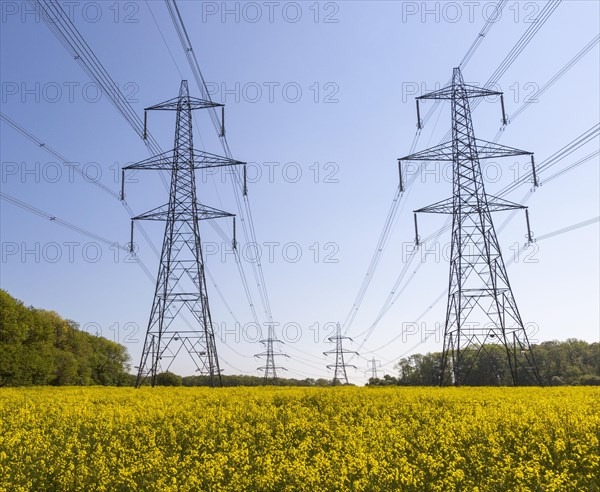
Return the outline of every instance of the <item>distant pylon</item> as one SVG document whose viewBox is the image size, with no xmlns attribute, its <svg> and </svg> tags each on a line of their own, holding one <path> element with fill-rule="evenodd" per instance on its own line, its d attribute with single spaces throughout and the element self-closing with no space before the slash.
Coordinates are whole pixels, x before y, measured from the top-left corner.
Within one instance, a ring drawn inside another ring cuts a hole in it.
<svg viewBox="0 0 600 492">
<path fill-rule="evenodd" d="M 276 366 L 275 361 L 275 357 L 282 357 L 289 358 L 287 354 L 275 350 L 274 344 L 283 342 L 275 337 L 275 328 L 274 323 L 270 322 L 268 326 L 267 338 L 260 341 L 265 347 L 266 351 L 255 355 L 258 358 L 265 357 L 265 365 L 257 369 L 263 372 L 263 381 L 265 385 L 276 385 L 278 378 L 277 371 L 280 370 L 286 371 L 287 369 L 281 366 Z"/>
<path fill-rule="evenodd" d="M 235 215 L 198 203 L 196 196 L 195 170 L 244 164 L 238 161 L 193 149 L 192 124 L 192 110 L 209 108 L 223 105 L 189 96 L 187 81 L 183 80 L 180 87 L 179 96 L 145 109 L 144 139 L 146 136 L 146 112 L 150 110 L 168 110 L 176 112 L 176 123 L 174 149 L 129 166 L 123 168 L 121 198 L 124 199 L 125 170 L 154 170 L 170 172 L 170 195 L 168 203 L 131 219 L 131 247 L 133 252 L 133 225 L 136 220 L 166 221 L 162 250 L 153 301 L 136 382 L 138 388 L 148 376 L 153 387 L 159 372 L 168 371 L 181 350 L 189 352 L 198 373 L 208 375 L 211 386 L 221 385 L 221 375 L 208 299 L 199 226 L 199 220 L 233 217 L 233 245 L 235 249 Z M 186 327 L 181 326 L 181 312 L 185 306 L 193 318 Z"/>
<path fill-rule="evenodd" d="M 381 364 L 379 360 L 377 360 L 373 357 L 372 359 L 368 361 L 368 368 L 366 372 L 365 370 L 365 374 L 369 374 L 369 379 L 378 379 L 378 370 L 381 366 Z"/>
<path fill-rule="evenodd" d="M 327 365 L 328 369 L 334 368 L 334 375 L 332 383 L 333 385 L 342 384 L 349 384 L 346 368 L 349 367 L 355 368 L 356 366 L 346 363 L 344 359 L 344 355 L 349 353 L 359 355 L 356 351 L 347 350 L 343 348 L 343 339 L 352 340 L 350 337 L 342 336 L 341 333 L 341 328 L 339 323 L 337 323 L 336 334 L 328 338 L 329 341 L 336 344 L 336 348 L 335 349 L 323 352 L 326 355 L 335 353 L 336 357 L 335 364 Z"/>
<path fill-rule="evenodd" d="M 453 220 L 448 299 L 440 377 L 440 383 L 460 385 L 468 382 L 468 376 L 482 351 L 494 360 L 490 347 L 498 343 L 506 354 L 513 384 L 517 385 L 521 374 L 529 374 L 537 383 L 541 382 L 527 334 L 513 295 L 492 220 L 492 212 L 525 209 L 527 224 L 527 241 L 532 242 L 527 207 L 486 193 L 480 163 L 481 159 L 526 155 L 531 157 L 533 184 L 537 186 L 533 153 L 474 138 L 469 99 L 490 96 L 500 96 L 502 105 L 502 124 L 507 124 L 502 93 L 465 84 L 460 69 L 455 67 L 451 84 L 445 88 L 417 97 L 417 106 L 422 99 L 451 100 L 452 140 L 423 151 L 404 157 L 398 160 L 437 161 L 449 161 L 453 163 L 453 197 L 415 211 L 415 243 L 419 245 L 416 214 L 421 212 L 453 215 Z M 519 365 L 525 366 L 519 372 Z"/>
</svg>

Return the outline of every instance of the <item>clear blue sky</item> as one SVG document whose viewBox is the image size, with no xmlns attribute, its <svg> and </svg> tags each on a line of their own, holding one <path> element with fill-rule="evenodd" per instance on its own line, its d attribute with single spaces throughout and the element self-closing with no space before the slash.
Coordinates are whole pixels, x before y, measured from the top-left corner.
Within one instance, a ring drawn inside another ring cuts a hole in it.
<svg viewBox="0 0 600 492">
<path fill-rule="evenodd" d="M 235 158 L 253 163 L 248 187 L 273 317 L 282 326 L 288 324 L 285 351 L 292 357 L 284 362 L 291 377 L 332 377 L 325 367 L 327 323 L 343 322 L 363 280 L 398 183 L 396 158 L 408 154 L 415 131 L 414 96 L 446 82 L 484 25 L 492 2 L 465 3 L 411 2 L 279 2 L 226 3 L 226 13 L 221 2 L 178 2 L 204 76 L 218 101 L 227 104 L 227 135 Z M 64 156 L 93 173 L 101 169 L 100 182 L 117 191 L 115 168 L 148 157 L 144 144 L 104 95 L 97 100 L 96 87 L 41 20 L 37 22 L 26 2 L 2 2 L 1 47 L 2 112 Z M 127 346 L 135 365 L 138 361 L 154 288 L 140 268 L 109 247 L 28 212 L 0 200 L 2 244 L 1 287 L 29 305 L 51 309 Z M 176 96 L 181 78 L 189 79 L 192 95 L 200 95 L 163 1 L 138 2 L 69 2 L 76 26 L 140 115 L 145 107 Z M 534 252 L 510 265 L 509 273 L 522 317 L 536 329 L 534 340 L 577 338 L 596 342 L 599 337 L 599 230 L 596 224 L 539 242 Z M 76 174 L 71 180 L 67 167 L 1 122 L 2 191 L 62 219 L 125 245 L 129 239 L 129 219 L 122 205 Z M 600 120 L 598 44 L 505 130 L 499 143 L 534 151 L 539 163 Z M 599 3 L 592 1 L 564 1 L 500 80 L 509 115 L 599 33 Z M 447 285 L 448 261 L 430 255 L 364 344 L 350 379 L 363 382 L 366 359 L 377 358 L 391 374 L 392 360 L 406 353 L 441 350 L 441 341 L 432 337 L 420 345 L 421 334 L 399 335 L 429 307 Z M 403 252 L 413 239 L 412 210 L 450 196 L 451 184 L 431 173 L 408 192 L 365 299 L 348 335 L 357 335 L 351 349 L 361 344 L 403 266 Z M 598 164 L 597 157 L 537 189 L 528 200 L 534 233 L 539 236 L 599 215 Z M 468 83 L 484 84 L 545 4 L 510 1 L 463 72 Z M 234 319 L 209 282 L 213 319 L 230 331 L 218 346 L 226 373 L 257 373 L 259 345 L 251 342 L 254 330 L 236 330 Z M 222 240 L 204 223 L 203 240 L 218 253 L 208 255 L 207 264 L 236 319 L 243 325 L 253 321 L 236 265 L 230 255 L 221 262 Z M 167 201 L 166 192 L 157 176 L 146 172 L 127 188 L 128 203 L 137 214 Z M 202 203 L 236 212 L 236 204 L 229 178 L 218 175 L 199 182 Z M 477 137 L 492 141 L 501 124 L 499 103 L 483 102 L 473 113 Z M 422 132 L 416 150 L 439 143 L 451 123 L 447 104 L 434 114 Z M 196 147 L 223 153 L 207 115 L 197 114 L 194 131 Z M 524 218 L 518 214 L 499 235 L 507 259 L 524 240 Z M 164 149 L 172 148 L 173 114 L 151 114 L 149 127 Z M 487 184 L 491 194 L 513 181 L 517 169 L 526 169 L 527 158 L 495 163 L 502 175 Z M 422 331 L 434 329 L 445 317 L 445 297 L 419 321 Z M 597 139 L 550 169 L 548 176 L 598 149 Z M 266 320 L 250 262 L 244 265 L 261 322 Z M 443 218 L 423 216 L 419 222 L 422 237 L 443 226 Z M 141 257 L 154 275 L 159 261 L 139 235 Z M 145 227 L 160 248 L 163 224 Z M 527 195 L 530 187 L 524 184 L 507 198 L 518 201 Z M 294 341 L 292 322 L 301 327 L 300 340 Z M 438 245 L 443 249 L 451 237 L 445 232 Z M 296 262 L 287 261 L 299 251 L 303 256 Z M 180 373 L 190 368 L 183 358 Z M 131 336 L 131 326 L 138 326 L 138 335 Z M 496 216 L 497 228 L 507 216 Z"/>
</svg>

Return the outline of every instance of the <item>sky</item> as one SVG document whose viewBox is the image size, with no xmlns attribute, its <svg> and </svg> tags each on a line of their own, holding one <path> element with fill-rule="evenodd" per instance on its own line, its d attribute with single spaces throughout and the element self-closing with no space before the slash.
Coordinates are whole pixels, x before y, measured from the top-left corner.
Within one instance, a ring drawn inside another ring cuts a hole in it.
<svg viewBox="0 0 600 492">
<path fill-rule="evenodd" d="M 397 158 L 409 154 L 416 130 L 415 97 L 445 85 L 492 14 L 495 2 L 178 2 L 179 8 L 212 99 L 226 105 L 227 138 L 235 158 L 248 163 L 248 194 L 258 245 L 249 244 L 238 229 L 242 265 L 263 332 L 268 316 L 257 286 L 258 269 L 252 252 L 260 249 L 262 272 L 281 350 L 290 356 L 278 361 L 288 377 L 332 377 L 328 338 L 352 311 L 398 187 Z M 46 145 L 35 144 L 1 120 L 1 192 L 115 243 L 110 246 L 0 199 L 1 239 L 0 287 L 28 305 L 54 310 L 88 330 L 124 344 L 137 366 L 155 287 L 134 259 L 120 248 L 128 244 L 130 219 L 122 203 L 90 182 L 95 181 L 117 192 L 120 187 L 119 168 L 150 156 L 142 140 L 26 1 L 2 1 L 0 42 L 2 112 Z M 516 300 L 532 341 L 575 339 L 599 341 L 599 222 L 544 239 L 545 235 L 599 216 L 599 161 L 597 155 L 544 184 L 547 178 L 599 149 L 597 137 L 540 175 L 541 186 L 534 190 L 529 182 L 517 187 L 505 198 L 528 203 L 533 235 L 544 238 L 517 255 L 527 235 L 524 214 L 497 213 L 494 218 Z M 430 166 L 403 194 L 384 249 L 353 322 L 345 325 L 348 350 L 355 350 L 349 380 L 360 385 L 368 379 L 368 361 L 374 359 L 382 372 L 394 374 L 397 358 L 442 349 L 439 328 L 444 322 L 448 271 L 449 230 L 422 247 L 408 267 L 414 236 L 412 211 L 452 195 L 447 165 Z M 498 143 L 534 152 L 538 165 L 600 121 L 598 43 L 537 99 L 530 98 L 600 32 L 600 5 L 592 1 L 563 1 L 498 81 L 509 116 L 530 103 L 502 132 Z M 192 96 L 201 96 L 164 2 L 154 0 L 146 2 L 59 2 L 140 117 L 144 108 L 176 96 L 182 79 L 188 79 Z M 217 347 L 224 374 L 259 374 L 261 345 L 239 271 L 227 243 L 205 222 L 201 230 L 209 278 L 208 291 L 217 334 Z M 546 2 L 508 1 L 462 72 L 467 83 L 483 86 L 543 9 Z M 138 173 L 126 189 L 127 204 L 138 214 L 167 202 L 168 195 L 157 173 Z M 198 196 L 202 203 L 238 214 L 231 175 L 198 175 Z M 450 104 L 423 103 L 422 116 L 434 108 L 416 143 L 416 151 L 438 144 L 451 127 Z M 529 157 L 497 159 L 486 166 L 487 193 L 496 193 L 529 170 Z M 476 137 L 492 141 L 502 125 L 499 101 L 485 100 L 472 111 Z M 194 147 L 222 155 L 220 143 L 207 113 L 196 112 L 194 122 Z M 151 113 L 148 127 L 164 150 L 173 148 L 174 114 Z M 444 225 L 445 217 L 422 215 L 419 219 L 419 235 L 430 236 Z M 159 260 L 139 233 L 139 257 L 155 276 Z M 377 317 L 404 267 L 406 272 L 394 302 L 381 318 Z M 160 249 L 164 225 L 151 223 L 144 226 L 154 246 Z M 48 146 L 86 172 L 86 180 L 46 151 Z M 181 374 L 192 373 L 191 364 L 183 357 L 175 368 Z M 219 225 L 231 235 L 230 222 Z"/>
</svg>

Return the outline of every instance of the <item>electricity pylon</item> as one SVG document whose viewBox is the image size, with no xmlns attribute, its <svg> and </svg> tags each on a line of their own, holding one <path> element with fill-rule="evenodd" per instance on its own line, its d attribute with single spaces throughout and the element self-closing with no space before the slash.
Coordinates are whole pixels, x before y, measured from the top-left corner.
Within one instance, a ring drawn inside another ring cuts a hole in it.
<svg viewBox="0 0 600 492">
<path fill-rule="evenodd" d="M 276 338 L 274 328 L 274 323 L 270 322 L 268 326 L 267 338 L 259 341 L 264 345 L 266 349 L 264 353 L 255 354 L 255 357 L 260 358 L 265 357 L 265 365 L 257 369 L 263 372 L 263 381 L 265 385 L 276 385 L 278 379 L 277 372 L 278 370 L 283 371 L 288 370 L 284 367 L 275 365 L 275 357 L 282 357 L 289 358 L 287 354 L 274 350 L 274 343 L 284 343 Z"/>
<path fill-rule="evenodd" d="M 170 172 L 170 196 L 167 204 L 132 218 L 131 227 L 131 247 L 133 252 L 133 225 L 136 220 L 150 220 L 166 222 L 154 297 L 136 382 L 138 388 L 149 375 L 151 385 L 155 386 L 157 374 L 170 368 L 179 352 L 185 350 L 190 354 L 198 372 L 209 376 L 210 386 L 221 385 L 221 375 L 208 299 L 199 226 L 199 220 L 233 217 L 234 245 L 235 249 L 235 215 L 198 203 L 196 195 L 195 171 L 201 169 L 238 165 L 242 162 L 193 149 L 192 124 L 192 110 L 204 109 L 223 105 L 189 96 L 187 80 L 183 80 L 180 87 L 179 96 L 145 109 L 144 137 L 146 138 L 147 110 L 176 111 L 176 121 L 174 149 L 123 168 L 121 198 L 124 199 L 125 170 L 154 170 Z M 184 306 L 192 317 L 192 321 L 185 319 L 187 326 L 182 326 Z"/>
<path fill-rule="evenodd" d="M 417 213 L 452 214 L 453 220 L 448 297 L 440 378 L 441 386 L 453 381 L 456 386 L 465 383 L 481 352 L 494 359 L 491 347 L 498 343 L 506 354 L 513 384 L 517 386 L 521 374 L 529 374 L 537 383 L 541 382 L 532 349 L 511 288 L 492 220 L 491 212 L 522 209 L 526 212 L 528 235 L 528 242 L 532 242 L 527 207 L 486 193 L 480 165 L 480 159 L 527 155 L 531 156 L 533 183 L 537 186 L 533 153 L 474 138 L 469 99 L 490 96 L 501 96 L 503 124 L 506 124 L 502 93 L 465 84 L 460 69 L 455 67 L 451 84 L 445 88 L 417 97 L 417 111 L 420 99 L 451 100 L 452 128 L 452 140 L 423 151 L 398 159 L 401 173 L 401 161 L 451 161 L 453 166 L 453 197 L 415 211 L 415 241 L 418 247 Z"/>
<path fill-rule="evenodd" d="M 336 329 L 336 334 L 328 338 L 329 341 L 336 344 L 336 348 L 335 349 L 323 352 L 324 355 L 335 354 L 336 358 L 335 363 L 325 366 L 329 369 L 334 368 L 334 375 L 332 383 L 334 386 L 340 384 L 349 384 L 346 368 L 349 367 L 356 368 L 356 366 L 346 363 L 344 359 L 344 355 L 349 353 L 359 355 L 356 351 L 347 350 L 343 348 L 343 339 L 352 340 L 350 337 L 342 336 L 340 324 L 338 322 Z"/>
<path fill-rule="evenodd" d="M 379 360 L 377 360 L 373 357 L 372 359 L 368 361 L 368 368 L 366 372 L 365 370 L 365 374 L 370 374 L 369 380 L 370 379 L 378 379 L 378 369 L 381 368 L 381 364 Z"/>
</svg>

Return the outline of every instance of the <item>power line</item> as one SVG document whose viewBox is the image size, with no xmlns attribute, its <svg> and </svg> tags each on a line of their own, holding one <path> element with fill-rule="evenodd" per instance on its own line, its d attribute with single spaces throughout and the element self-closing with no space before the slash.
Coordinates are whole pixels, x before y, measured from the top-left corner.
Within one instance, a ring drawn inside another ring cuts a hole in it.
<svg viewBox="0 0 600 492">
<path fill-rule="evenodd" d="M 463 71 L 469 61 L 476 51 L 493 25 L 500 19 L 502 12 L 508 0 L 500 0 L 497 4 L 492 15 L 489 16 L 489 18 L 469 49 L 459 64 L 459 66 Z"/>
<path fill-rule="evenodd" d="M 591 41 L 582 48 L 579 52 L 539 89 L 524 100 L 520 107 L 511 115 L 509 115 L 509 120 L 512 122 L 521 114 L 526 110 L 531 107 L 531 104 L 538 102 L 538 98 L 544 94 L 549 89 L 558 81 L 579 61 L 595 46 L 600 42 L 600 35 L 596 35 Z M 496 136 L 495 141 L 499 138 L 500 134 L 503 130 L 501 129 Z"/>
<path fill-rule="evenodd" d="M 84 177 L 86 177 L 79 167 L 74 165 L 72 161 L 54 149 L 48 144 L 44 142 L 3 113 L 0 113 L 1 118 L 14 129 L 27 138 L 28 140 L 52 155 L 73 169 Z M 205 271 L 219 297 L 234 320 L 239 324 L 239 321 L 223 294 L 208 268 Z M 17 204 L 26 210 L 46 218 L 55 217 L 19 200 Z M 139 256 L 133 256 L 152 284 L 156 284 L 156 279 L 150 272 Z M 85 182 L 101 187 L 105 191 L 115 199 L 119 199 L 119 194 L 95 180 L 90 180 L 86 179 Z M 159 253 L 150 239 L 142 225 L 138 223 L 138 229 L 143 235 L 146 240 L 153 250 L 156 256 L 159 257 Z M 215 230 L 220 233 L 222 239 L 227 242 L 230 240 L 217 223 L 215 223 Z M 120 201 L 128 212 L 131 219 L 135 215 L 125 201 Z M 238 355 L 249 358 L 250 356 L 243 355 L 225 342 L 223 343 Z M 72 229 L 83 234 L 84 229 L 74 225 Z M 242 275 L 244 289 L 248 292 L 248 285 L 244 281 L 247 279 Z M 289 346 L 293 349 L 307 355 L 313 355 L 291 346 Z M 260 324 L 257 320 L 256 313 L 254 313 L 254 318 L 258 327 Z M 184 319 L 188 326 L 191 326 L 189 320 Z M 123 245 L 122 249 L 129 252 L 128 248 Z M 251 304 L 251 310 L 255 309 Z M 10 197 L 16 202 L 17 199 Z M 56 222 L 62 224 L 64 221 Z M 90 232 L 91 236 L 96 234 Z M 9 200 L 8 194 L 6 200 Z"/>
<path fill-rule="evenodd" d="M 489 87 L 494 85 L 516 59 L 558 6 L 560 1 L 548 3 L 536 21 L 526 32 L 512 49 L 492 75 L 484 87 Z M 538 173 L 544 170 L 544 166 L 550 166 L 559 159 L 564 157 L 594 137 L 598 130 L 594 127 L 583 135 L 548 159 L 538 169 Z M 570 69 L 588 52 L 597 44 L 600 36 L 597 36 L 591 41 L 534 95 L 536 97 L 542 94 L 547 90 Z M 523 178 L 507 187 L 500 196 L 507 193 L 532 177 L 532 173 L 527 173 Z M 568 168 L 548 178 L 549 181 L 590 159 L 594 156 L 590 155 L 579 162 L 573 164 Z M 402 278 L 409 269 L 405 266 L 392 290 L 393 294 Z M 374 329 L 373 325 L 367 332 L 367 338 L 361 343 L 360 350 Z M 523 104 L 513 118 L 526 109 L 529 105 Z M 389 301 L 389 296 L 382 309 L 382 313 L 386 313 L 386 305 Z M 502 133 L 498 131 L 494 143 L 499 139 Z M 376 318 L 376 325 L 381 318 L 381 312 Z M 442 140 L 446 140 L 449 135 L 449 131 Z M 431 114 L 435 108 L 431 108 L 430 112 L 426 118 Z M 446 225 L 440 232 L 448 227 Z M 478 103 L 473 104 L 473 109 Z M 415 257 L 411 255 L 411 261 Z M 413 140 L 413 148 L 415 143 Z"/>
<path fill-rule="evenodd" d="M 141 119 L 133 109 L 105 68 L 82 37 L 80 33 L 57 2 L 50 0 L 44 4 L 38 0 L 30 0 L 30 2 L 41 15 L 50 30 L 90 77 L 98 83 L 105 92 L 114 106 L 127 121 L 139 137 L 144 137 L 144 125 Z M 242 266 L 241 260 L 238 255 L 236 263 L 237 267 L 240 272 L 245 293 L 249 301 L 250 308 L 255 319 L 258 323 L 254 306 Z M 150 133 L 146 131 L 145 143 L 151 155 L 162 153 L 160 146 Z M 158 251 L 146 234 L 144 228 L 139 229 L 147 240 L 155 254 L 158 255 Z M 163 172 L 159 173 L 165 189 L 170 189 Z M 216 227 L 215 223 L 211 220 L 210 225 L 223 235 L 225 233 Z M 124 204 L 132 217 L 133 213 L 127 204 Z M 239 209 L 239 199 L 235 193 L 236 200 Z M 244 227 L 244 219 L 242 215 L 241 222 Z"/>
<path fill-rule="evenodd" d="M 544 234 L 537 237 L 536 241 L 540 241 L 568 233 L 578 229 L 586 227 L 600 222 L 600 216 L 598 216 L 566 227 Z"/>
<path fill-rule="evenodd" d="M 537 166 L 536 173 L 541 174 L 554 165 L 586 144 L 596 139 L 600 134 L 600 123 L 597 123 L 546 159 L 541 164 Z M 503 188 L 499 193 L 500 196 L 508 194 L 523 184 L 532 182 L 533 177 L 533 171 L 528 171 L 521 177 Z"/>
<path fill-rule="evenodd" d="M 62 219 L 55 215 L 43 211 L 3 192 L 0 192 L 0 198 L 29 212 L 51 221 L 64 227 L 74 231 L 108 245 L 113 246 L 125 251 L 129 251 L 129 248 L 107 238 L 75 225 Z"/>
<path fill-rule="evenodd" d="M 111 77 L 108 72 L 59 3 L 55 0 L 46 0 L 42 2 L 38 0 L 29 0 L 29 2 L 40 15 L 50 30 L 92 80 L 98 83 L 113 105 L 121 114 L 140 138 L 144 138 L 144 124 L 120 89 L 118 85 Z M 161 148 L 151 135 L 147 135 L 145 142 L 150 152 L 154 154 L 162 152 Z"/>
<path fill-rule="evenodd" d="M 542 241 L 554 237 L 568 233 L 600 222 L 600 216 L 599 216 L 544 234 L 537 237 L 536 242 Z M 430 334 L 401 355 L 383 364 L 385 367 L 396 362 L 412 352 L 418 347 L 426 342 L 433 335 Z M 415 322 L 419 322 L 427 313 L 445 297 L 447 293 L 447 288 L 436 297 L 432 304 L 415 319 Z M 506 262 L 507 267 L 516 261 L 514 260 L 529 246 L 525 244 Z M 365 353 L 375 353 L 379 350 L 387 346 L 394 341 L 398 340 L 403 334 L 399 334 L 393 339 L 387 342 L 386 344 Z"/>
<path fill-rule="evenodd" d="M 598 218 L 594 218 L 552 232 L 534 238 L 535 243 L 536 242 L 577 229 L 584 227 L 598 221 Z M 425 315 L 431 309 L 447 294 L 447 289 L 440 293 L 436 298 L 421 315 L 416 318 L 415 322 L 420 321 Z M 384 348 L 401 337 L 398 335 L 375 349 L 365 351 L 365 353 L 375 353 Z M 518 253 L 505 262 L 507 266 L 514 262 L 519 253 Z M 519 251 L 520 252 L 524 251 L 528 246 L 528 244 L 524 244 Z M 395 303 L 398 297 L 397 296 L 391 304 Z"/>
<path fill-rule="evenodd" d="M 0 112 L 0 118 L 4 121 L 19 133 L 41 148 L 55 157 L 70 169 L 83 177 L 85 181 L 93 184 L 103 190 L 114 198 L 118 199 L 119 195 L 117 192 L 95 179 L 89 179 L 89 176 L 78 166 L 74 162 L 69 160 L 50 147 L 50 146 L 40 140 L 4 113 Z"/>
<path fill-rule="evenodd" d="M 164 0 L 183 49 L 195 79 L 204 99 L 211 101 L 211 97 L 194 51 L 180 11 L 175 1 Z M 234 172 L 235 178 L 232 182 L 236 202 L 246 244 L 250 242 L 257 244 L 256 235 L 249 198 L 244 193 L 244 209 L 238 195 L 235 191 L 236 187 L 242 188 L 240 177 Z M 265 314 L 270 324 L 273 320 L 272 312 L 265 279 L 260 257 L 256 262 L 252 262 L 252 269 L 256 280 L 260 298 L 265 310 Z M 214 108 L 211 108 L 210 113 L 214 128 L 218 134 L 226 156 L 231 158 L 232 154 L 224 131 Z M 266 340 L 273 340 L 276 338 L 270 336 Z M 266 352 L 274 353 L 272 348 Z"/>
<path fill-rule="evenodd" d="M 418 250 L 415 248 L 409 255 L 408 260 L 402 270 L 384 304 L 372 325 L 366 330 L 354 337 L 361 336 L 366 333 L 366 337 L 361 341 L 358 350 L 364 352 L 363 349 L 365 344 L 372 334 L 374 330 L 383 317 L 395 303 L 407 287 L 410 280 L 423 264 L 419 262 L 412 275 L 403 287 L 398 291 L 399 286 L 409 270 Z M 587 130 L 540 163 L 537 171 L 539 176 L 540 175 L 552 168 L 573 152 L 586 144 L 593 139 L 596 135 L 600 134 L 600 123 Z M 421 243 L 426 243 L 431 240 L 436 241 L 441 234 L 449 229 L 451 221 L 447 220 L 446 225 L 424 239 Z M 593 153 L 580 160 L 557 173 L 561 175 L 571 170 L 585 162 L 589 161 L 597 153 Z M 516 188 L 509 185 L 500 191 L 497 196 L 501 198 L 505 196 Z M 529 182 L 533 173 L 529 172 L 517 180 L 520 185 Z M 507 223 L 515 215 L 513 214 L 506 219 Z M 389 343 L 396 340 L 399 337 L 394 337 Z M 365 352 L 368 353 L 375 352 L 379 349 Z M 500 231 L 506 224 L 502 224 Z M 550 177 L 552 180 L 556 175 Z"/>
<path fill-rule="evenodd" d="M 554 159 L 562 158 L 581 146 L 583 144 L 588 142 L 598 134 L 598 129 L 596 125 L 569 144 L 543 163 L 538 169 L 538 173 L 544 170 L 545 166 L 552 165 Z M 523 50 L 528 43 L 558 5 L 557 3 L 548 14 L 543 12 L 545 20 L 539 25 L 535 24 L 531 26 L 507 56 L 504 60 L 513 60 L 509 62 L 513 63 L 516 58 Z M 593 47 L 598 41 L 599 35 L 589 43 L 566 65 L 553 77 L 544 86 L 538 95 L 540 95 L 546 90 L 563 75 Z M 501 192 L 505 194 L 533 177 L 531 172 L 529 172 L 517 182 L 510 184 L 511 189 L 506 188 Z M 493 85 L 495 75 L 493 75 L 485 85 Z M 494 140 L 495 143 L 504 132 L 500 131 Z M 520 107 L 521 113 L 528 104 L 524 102 Z M 449 226 L 448 221 L 440 231 L 446 230 Z M 448 131 L 442 141 L 444 141 L 450 136 Z M 414 180 L 407 182 L 407 188 L 411 185 Z M 504 71 L 500 75 L 504 73 L 508 67 L 504 62 Z M 549 9 L 553 6 L 550 3 L 545 6 Z M 528 40 L 524 44 L 520 41 L 524 39 Z M 411 153 L 415 149 L 411 148 Z M 552 179 L 557 176 L 551 176 Z M 495 73 L 499 71 L 498 68 Z M 395 283 L 397 287 L 398 282 Z M 414 147 L 414 141 L 412 147 Z M 363 335 L 361 334 L 355 336 Z M 361 346 L 359 350 L 363 347 Z M 581 163 L 574 165 L 575 166 Z"/>
<path fill-rule="evenodd" d="M 483 89 L 493 89 L 501 78 L 508 70 L 548 20 L 563 0 L 549 0 L 546 4 L 534 22 L 531 23 L 529 27 L 508 53 L 483 86 Z M 477 98 L 471 106 L 472 112 L 483 100 L 483 98 Z M 450 129 L 441 140 L 444 142 L 450 137 Z M 504 126 L 507 121 L 503 121 Z"/>
<path fill-rule="evenodd" d="M 0 199 L 4 200 L 24 210 L 67 228 L 75 232 L 97 240 L 109 245 L 112 247 L 116 247 L 130 254 L 129 246 L 124 245 L 120 245 L 117 241 L 113 241 L 105 237 L 66 221 L 58 217 L 4 193 L 0 192 Z M 131 257 L 142 270 L 153 285 L 156 283 L 156 279 L 142 260 L 138 255 L 132 255 Z M 232 317 L 239 323 L 235 315 L 229 306 L 221 291 L 207 268 L 205 271 L 222 301 L 223 301 Z M 250 358 L 249 356 L 244 355 L 237 351 L 223 339 L 223 344 L 238 355 L 243 357 Z M 182 319 L 190 329 L 192 326 L 188 319 L 182 316 Z M 223 361 L 235 369 L 240 370 L 225 361 Z"/>
<path fill-rule="evenodd" d="M 484 86 L 487 89 L 492 88 L 510 67 L 539 31 L 545 24 L 560 4 L 562 0 L 550 0 L 545 4 L 543 9 L 535 20 L 529 27 L 506 56 Z M 474 106 L 478 104 L 477 102 Z"/>
<path fill-rule="evenodd" d="M 181 21 L 181 29 L 179 21 L 181 17 L 175 4 L 173 10 L 167 2 L 168 9 L 189 62 L 192 69 L 193 74 L 200 89 L 202 97 L 206 100 L 211 100 L 210 95 L 206 87 L 195 56 L 191 56 L 193 51 L 182 20 Z M 245 295 L 253 317 L 256 323 L 259 324 L 256 309 L 241 258 L 237 249 L 234 251 L 236 258 L 236 266 L 240 275 Z M 248 244 L 248 236 L 246 232 L 245 218 L 234 185 L 234 194 L 245 239 Z M 149 5 L 148 5 L 158 30 L 165 45 L 179 73 L 181 73 L 157 21 Z M 209 108 L 209 114 L 216 130 L 220 132 L 219 121 L 214 108 Z M 215 224 L 211 222 L 211 226 L 223 237 L 225 233 Z M 224 149 L 227 156 L 233 158 L 229 149 L 225 138 L 225 144 Z M 252 268 L 256 275 L 256 266 L 252 263 Z M 257 281 L 258 288 L 262 285 L 260 281 Z M 267 312 L 267 319 L 272 319 Z M 262 300 L 263 294 L 259 289 Z M 220 140 L 223 144 L 224 137 Z"/>
<path fill-rule="evenodd" d="M 589 154 L 563 169 L 552 175 L 546 178 L 544 181 L 545 184 L 562 175 L 587 162 L 600 155 L 600 150 L 596 150 L 596 151 Z"/>
<path fill-rule="evenodd" d="M 363 301 L 390 235 L 390 231 L 395 219 L 403 194 L 399 187 L 395 193 L 392 203 L 370 263 L 354 301 L 343 323 L 344 333 L 348 333 Z M 555 0 L 548 3 L 541 13 L 536 22 L 532 23 L 491 76 L 486 85 L 493 85 L 508 69 L 547 20 L 561 1 Z M 496 16 L 500 14 L 506 5 L 506 1 L 500 0 L 497 4 L 495 10 L 496 14 L 490 17 L 463 58 L 461 62 L 461 68 L 465 67 L 497 19 Z M 421 134 L 421 123 L 420 121 L 408 154 L 413 154 Z M 416 172 L 406 184 L 405 189 L 409 191 L 421 172 L 421 168 Z M 424 123 L 428 121 L 440 103 L 436 100 L 424 119 Z M 447 140 L 450 134 L 448 131 L 441 141 Z"/>
<path fill-rule="evenodd" d="M 126 245 L 122 245 L 116 241 L 113 241 L 105 237 L 71 223 L 20 200 L 0 191 L 0 199 L 4 200 L 24 210 L 78 233 L 91 238 L 108 245 L 129 253 L 129 249 Z M 155 281 L 151 273 L 139 257 L 132 256 L 151 282 Z"/>
<path fill-rule="evenodd" d="M 26 129 L 4 114 L 0 112 L 0 117 L 16 131 L 27 138 L 31 142 L 35 144 L 58 159 L 85 178 L 87 177 L 83 171 L 70 160 L 34 135 Z M 3 199 L 39 216 L 55 221 L 60 224 L 82 234 L 95 238 L 100 237 L 96 234 L 62 220 L 33 206 L 28 204 L 6 194 Z M 219 297 L 233 318 L 237 321 L 237 318 L 230 307 L 218 285 L 206 267 L 205 271 L 217 293 Z M 120 199 L 119 194 L 96 180 L 85 179 L 85 182 L 95 185 L 99 187 L 115 199 Z M 152 284 L 156 284 L 156 280 L 138 255 L 133 255 L 132 257 L 144 272 Z M 157 257 L 159 257 L 159 253 L 141 224 L 138 224 L 138 228 L 154 252 Z M 123 199 L 121 202 L 131 218 L 134 217 L 134 213 L 126 202 Z M 106 239 L 102 242 L 113 245 L 118 243 Z M 184 317 L 182 317 L 183 321 L 191 328 L 191 323 Z M 125 246 L 119 247 L 129 253 L 129 249 Z M 228 241 L 227 235 L 221 234 L 225 241 Z M 235 351 L 238 355 L 242 355 L 234 349 L 226 344 L 231 350 Z M 217 231 L 222 231 L 217 224 Z"/>
<path fill-rule="evenodd" d="M 403 198 L 407 197 L 399 187 L 395 193 L 381 232 L 370 261 L 367 271 L 359 288 L 353 303 L 344 320 L 342 326 L 344 333 L 348 333 L 361 306 L 365 296 L 368 290 L 390 235 L 398 214 L 398 209 Z M 500 0 L 496 5 L 494 15 L 490 16 L 461 61 L 461 66 L 465 67 L 478 48 L 489 31 L 496 22 L 496 17 L 500 15 L 508 0 Z M 416 147 L 421 134 L 420 123 L 415 134 L 409 153 L 412 154 Z M 436 101 L 425 117 L 424 122 L 428 121 L 438 107 L 438 101 Z M 418 172 L 407 181 L 406 190 L 410 191 L 414 182 L 418 177 Z"/>
</svg>

